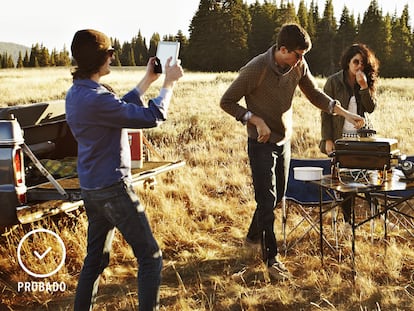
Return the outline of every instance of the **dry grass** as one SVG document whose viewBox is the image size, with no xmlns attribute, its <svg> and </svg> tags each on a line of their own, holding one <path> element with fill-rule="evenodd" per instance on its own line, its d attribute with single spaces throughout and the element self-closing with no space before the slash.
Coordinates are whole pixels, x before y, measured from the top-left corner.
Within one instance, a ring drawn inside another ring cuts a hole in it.
<svg viewBox="0 0 414 311">
<path fill-rule="evenodd" d="M 377 221 L 372 242 L 368 223 L 357 231 L 356 259 L 357 279 L 353 282 L 351 267 L 351 249 L 349 240 L 340 238 L 338 250 L 325 249 L 325 258 L 323 267 L 319 256 L 318 235 L 313 230 L 293 248 L 280 254 L 293 275 L 291 279 L 280 282 L 269 281 L 263 269 L 259 255 L 243 249 L 242 242 L 255 206 L 246 151 L 245 128 L 219 109 L 219 98 L 234 77 L 235 73 L 202 74 L 188 73 L 176 87 L 168 121 L 159 128 L 146 131 L 147 136 L 167 159 L 185 159 L 187 164 L 184 168 L 160 176 L 155 191 L 137 189 L 148 214 L 155 235 L 164 253 L 163 283 L 161 289 L 161 310 L 205 311 L 246 310 L 367 310 L 414 310 L 414 263 L 413 238 L 404 230 L 391 231 L 389 239 L 384 242 L 381 221 Z M 0 281 L 1 299 L 0 310 L 71 310 L 77 280 L 85 250 L 86 215 L 82 213 L 76 217 L 58 218 L 29 226 L 19 226 L 1 238 L 0 253 Z M 18 267 L 16 256 L 17 245 L 24 232 L 41 226 L 60 233 L 68 250 L 66 265 L 50 281 L 64 281 L 68 287 L 65 292 L 51 295 L 44 293 L 16 293 L 16 282 L 33 280 Z M 397 138 L 404 153 L 413 154 L 413 143 L 410 126 L 412 120 L 413 80 L 382 80 L 379 92 L 380 105 L 372 117 L 380 136 Z M 0 70 L 0 105 L 12 104 L 61 98 L 71 83 L 69 69 L 28 70 Z M 117 233 L 110 265 L 101 281 L 97 310 L 136 310 L 137 291 L 135 278 L 137 269 L 133 255 L 123 239 Z M 295 134 L 293 142 L 293 156 L 298 157 L 322 157 L 317 148 L 320 134 L 319 113 L 298 92 L 295 97 Z M 104 79 L 120 93 L 125 93 L 142 75 L 142 71 L 134 69 L 117 69 Z M 294 204 L 289 203 L 288 231 L 300 220 Z M 281 212 L 278 208 L 276 212 L 276 228 L 279 241 L 282 247 Z M 293 243 L 301 237 L 305 225 L 288 235 L 287 243 Z M 241 282 L 232 281 L 231 275 L 245 267 L 249 268 Z M 326 217 L 327 239 L 334 244 L 334 236 Z M 149 90 L 148 97 L 156 94 L 158 84 Z M 317 79 L 322 86 L 324 79 Z M 361 201 L 361 210 L 366 211 Z"/>
</svg>

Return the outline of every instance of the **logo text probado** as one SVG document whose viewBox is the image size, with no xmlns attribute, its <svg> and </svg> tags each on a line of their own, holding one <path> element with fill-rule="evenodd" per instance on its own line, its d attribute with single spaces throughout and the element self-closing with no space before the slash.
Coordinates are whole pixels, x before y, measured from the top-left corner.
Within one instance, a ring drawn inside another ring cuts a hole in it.
<svg viewBox="0 0 414 311">
<path fill-rule="evenodd" d="M 64 292 L 66 289 L 66 284 L 63 282 L 37 282 L 33 281 L 31 282 L 18 282 L 17 287 L 17 291 L 20 292 L 47 292 L 51 293 L 56 292 Z"/>
</svg>

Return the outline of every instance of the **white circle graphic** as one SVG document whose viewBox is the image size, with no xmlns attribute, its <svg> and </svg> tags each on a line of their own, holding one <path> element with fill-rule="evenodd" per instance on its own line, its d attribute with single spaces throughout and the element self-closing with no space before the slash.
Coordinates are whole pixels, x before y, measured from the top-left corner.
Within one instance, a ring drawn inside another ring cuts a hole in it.
<svg viewBox="0 0 414 311">
<path fill-rule="evenodd" d="M 65 262 L 66 256 L 66 249 L 62 239 L 54 232 L 46 229 L 40 228 L 41 229 L 36 229 L 31 231 L 24 235 L 22 239 L 20 241 L 17 250 L 17 254 L 18 262 L 22 269 L 27 273 L 32 276 L 39 278 L 43 278 L 48 277 L 56 273 L 61 269 Z M 52 235 L 53 236 L 57 239 L 62 249 L 62 257 L 61 261 L 57 267 L 57 268 L 50 272 L 44 274 L 36 273 L 27 268 L 22 261 L 21 254 L 21 249 L 24 242 L 27 238 L 34 234 L 38 233 L 41 232 Z"/>
</svg>

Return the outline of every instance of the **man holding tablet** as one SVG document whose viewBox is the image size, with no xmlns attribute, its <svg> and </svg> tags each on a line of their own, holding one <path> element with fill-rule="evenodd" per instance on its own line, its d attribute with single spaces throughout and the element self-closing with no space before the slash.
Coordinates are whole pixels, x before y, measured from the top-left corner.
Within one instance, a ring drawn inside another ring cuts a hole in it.
<svg viewBox="0 0 414 311">
<path fill-rule="evenodd" d="M 114 58 L 114 50 L 108 37 L 99 31 L 88 29 L 77 31 L 72 41 L 71 50 L 77 66 L 73 72 L 73 84 L 66 95 L 66 114 L 67 122 L 78 144 L 78 165 L 77 169 L 85 208 L 88 219 L 87 252 L 79 278 L 74 305 L 74 311 L 84 311 L 91 310 L 97 293 L 100 275 L 109 263 L 109 255 L 115 228 L 117 228 L 131 247 L 139 264 L 138 277 L 138 289 L 139 311 L 158 311 L 159 299 L 159 288 L 161 280 L 162 257 L 161 252 L 151 230 L 145 211 L 131 185 L 131 160 L 127 129 L 134 128 L 138 129 L 155 127 L 165 121 L 174 85 L 184 74 L 180 64 L 170 65 L 171 58 L 166 61 L 164 82 L 158 96 L 150 100 L 147 107 L 142 104 L 141 97 L 153 82 L 161 75 L 154 72 L 155 57 L 150 58 L 144 77 L 134 88 L 121 98 L 117 97 L 112 91 L 99 82 L 101 77 L 110 73 L 110 65 Z"/>
</svg>

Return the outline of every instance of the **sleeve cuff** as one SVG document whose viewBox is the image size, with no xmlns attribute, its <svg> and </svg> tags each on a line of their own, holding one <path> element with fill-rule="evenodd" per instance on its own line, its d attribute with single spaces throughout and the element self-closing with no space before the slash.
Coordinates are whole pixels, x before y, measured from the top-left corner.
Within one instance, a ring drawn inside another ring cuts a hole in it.
<svg viewBox="0 0 414 311">
<path fill-rule="evenodd" d="M 143 95 L 141 91 L 138 87 L 135 87 L 135 91 L 137 92 L 139 97 L 141 97 Z"/>
<path fill-rule="evenodd" d="M 173 93 L 172 89 L 162 88 L 160 90 L 159 96 L 163 98 L 165 101 L 169 102 L 171 99 Z"/>
<path fill-rule="evenodd" d="M 329 103 L 328 110 L 329 114 L 334 115 L 335 115 L 335 114 L 334 110 L 335 106 L 341 106 L 339 101 L 337 100 L 333 100 Z"/>
<path fill-rule="evenodd" d="M 243 116 L 241 120 L 244 125 L 246 125 L 248 121 L 249 121 L 253 114 L 251 113 L 253 112 L 247 111 Z"/>
</svg>

